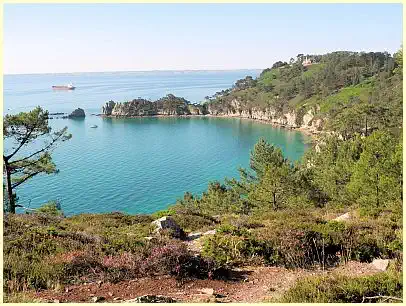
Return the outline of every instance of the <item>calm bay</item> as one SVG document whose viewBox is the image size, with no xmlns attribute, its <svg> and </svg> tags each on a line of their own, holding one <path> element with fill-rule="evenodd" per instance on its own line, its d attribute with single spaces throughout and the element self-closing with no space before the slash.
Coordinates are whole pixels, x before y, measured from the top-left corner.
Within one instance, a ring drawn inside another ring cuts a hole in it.
<svg viewBox="0 0 406 306">
<path fill-rule="evenodd" d="M 302 156 L 306 148 L 306 137 L 300 133 L 248 120 L 232 118 L 190 117 L 112 119 L 90 115 L 100 112 L 100 107 L 109 100 L 124 101 L 139 97 L 156 99 L 169 93 L 184 97 L 192 102 L 201 102 L 205 96 L 229 87 L 238 79 L 248 75 L 256 76 L 260 71 L 225 71 L 217 72 L 90 73 L 86 74 L 30 75 L 5 76 L 4 113 L 13 113 L 30 110 L 38 104 L 52 112 L 69 112 L 79 106 L 85 109 L 87 117 L 81 120 L 55 119 L 49 121 L 54 130 L 67 126 L 74 138 L 59 146 L 52 154 L 60 173 L 49 176 L 37 176 L 16 190 L 22 205 L 35 208 L 50 200 L 60 200 L 65 214 L 120 211 L 130 213 L 151 213 L 173 204 L 187 191 L 198 194 L 205 190 L 209 181 L 222 180 L 226 177 L 238 177 L 238 167 L 248 167 L 250 150 L 261 136 L 283 149 L 285 157 L 296 160 Z M 70 92 L 53 92 L 51 86 L 55 84 L 63 84 L 73 82 L 77 89 Z M 95 130 L 89 127 L 97 124 Z"/>
</svg>

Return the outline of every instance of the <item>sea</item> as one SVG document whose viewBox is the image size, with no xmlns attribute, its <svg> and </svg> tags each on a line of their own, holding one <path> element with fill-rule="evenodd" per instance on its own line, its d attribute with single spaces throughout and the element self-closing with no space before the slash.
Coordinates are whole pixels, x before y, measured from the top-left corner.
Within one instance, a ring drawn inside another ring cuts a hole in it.
<svg viewBox="0 0 406 306">
<path fill-rule="evenodd" d="M 4 92 L 3 115 L 28 111 L 39 105 L 52 113 L 60 112 L 69 113 L 79 107 L 85 109 L 86 119 L 49 119 L 53 132 L 67 126 L 72 139 L 59 145 L 51 154 L 59 171 L 57 174 L 36 176 L 16 189 L 20 204 L 31 209 L 36 208 L 51 200 L 59 201 L 65 214 L 121 212 L 132 214 L 149 213 L 164 209 L 173 204 L 187 191 L 199 196 L 206 190 L 209 182 L 217 181 L 224 182 L 225 178 L 239 177 L 238 169 L 249 167 L 250 151 L 261 136 L 281 148 L 285 156 L 293 161 L 301 158 L 308 146 L 308 138 L 301 133 L 245 119 L 202 117 L 179 118 L 169 117 L 120 119 L 104 118 L 95 115 L 101 113 L 101 107 L 110 100 L 122 102 L 141 97 L 154 100 L 169 94 L 183 97 L 194 103 L 201 103 L 205 97 L 232 86 L 235 81 L 249 75 L 257 78 L 261 70 L 236 70 L 232 71 L 170 71 L 124 72 L 4 75 Z M 52 91 L 52 85 L 64 85 L 72 82 L 76 89 L 71 91 Z M 7 139 L 4 143 L 4 151 L 8 152 L 12 144 Z M 26 149 L 25 153 L 42 144 L 38 141 Z M 90 127 L 97 124 L 97 128 Z"/>
</svg>

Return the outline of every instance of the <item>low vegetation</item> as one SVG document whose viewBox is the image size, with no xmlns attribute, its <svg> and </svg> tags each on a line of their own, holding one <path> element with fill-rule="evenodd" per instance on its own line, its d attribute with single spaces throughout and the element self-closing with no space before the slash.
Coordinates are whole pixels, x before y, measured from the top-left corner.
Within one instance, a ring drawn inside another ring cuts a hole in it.
<svg viewBox="0 0 406 306">
<path fill-rule="evenodd" d="M 355 277 L 340 276 L 336 275 L 324 277 L 316 277 L 299 280 L 295 286 L 285 293 L 278 302 L 283 303 L 355 303 L 388 302 L 401 302 L 403 283 L 402 273 L 396 272 L 390 273 L 381 273 L 371 276 Z"/>
</svg>

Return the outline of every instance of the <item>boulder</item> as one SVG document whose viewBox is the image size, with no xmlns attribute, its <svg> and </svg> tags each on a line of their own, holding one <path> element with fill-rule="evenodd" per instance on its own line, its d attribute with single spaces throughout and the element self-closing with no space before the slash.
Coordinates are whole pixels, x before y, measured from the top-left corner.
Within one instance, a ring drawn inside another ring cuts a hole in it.
<svg viewBox="0 0 406 306">
<path fill-rule="evenodd" d="M 214 230 L 210 230 L 204 233 L 203 235 L 212 235 L 216 234 L 216 229 L 212 229 Z"/>
<path fill-rule="evenodd" d="M 79 108 L 76 109 L 67 117 L 72 118 L 83 118 L 85 117 L 85 113 L 83 109 Z"/>
<path fill-rule="evenodd" d="M 214 295 L 214 289 L 212 288 L 203 288 L 199 290 L 201 294 L 210 295 Z"/>
<path fill-rule="evenodd" d="M 105 300 L 105 298 L 100 296 L 95 296 L 91 298 L 92 302 L 97 303 Z"/>
<path fill-rule="evenodd" d="M 377 269 L 381 271 L 386 271 L 388 267 L 389 263 L 389 260 L 387 259 L 374 259 L 371 264 L 373 266 Z"/>
<path fill-rule="evenodd" d="M 335 221 L 346 221 L 352 219 L 352 217 L 351 217 L 350 213 L 346 213 L 342 215 L 341 215 L 338 217 L 332 220 Z"/>
<path fill-rule="evenodd" d="M 188 234 L 188 240 L 194 240 L 199 238 L 203 235 L 202 234 L 201 232 L 196 232 L 198 233 L 192 233 Z"/>
<path fill-rule="evenodd" d="M 160 295 L 144 295 L 130 300 L 126 300 L 122 302 L 137 303 L 176 303 L 176 300 L 173 299 L 169 297 L 167 297 Z"/>
<path fill-rule="evenodd" d="M 155 226 L 156 228 L 154 232 L 159 233 L 163 230 L 168 230 L 172 232 L 174 238 L 184 238 L 185 234 L 182 228 L 176 223 L 172 217 L 168 216 L 165 216 L 152 222 L 151 224 Z"/>
</svg>

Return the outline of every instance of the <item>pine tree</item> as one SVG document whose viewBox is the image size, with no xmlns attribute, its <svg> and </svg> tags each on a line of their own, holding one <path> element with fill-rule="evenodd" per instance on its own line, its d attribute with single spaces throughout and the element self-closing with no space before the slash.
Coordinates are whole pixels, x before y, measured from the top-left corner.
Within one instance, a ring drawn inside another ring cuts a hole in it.
<svg viewBox="0 0 406 306">
<path fill-rule="evenodd" d="M 56 166 L 52 160 L 51 153 L 57 144 L 65 141 L 71 138 L 71 135 L 67 133 L 67 127 L 53 133 L 48 123 L 48 112 L 39 107 L 29 112 L 22 112 L 16 115 L 5 115 L 3 123 L 3 140 L 10 143 L 9 153 L 3 152 L 4 171 L 3 173 L 6 181 L 7 199 L 7 203 L 6 211 L 14 214 L 17 207 L 15 189 L 28 180 L 41 173 L 50 174 L 57 172 Z M 35 144 L 42 143 L 42 147 L 38 148 Z"/>
</svg>

